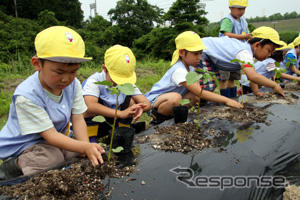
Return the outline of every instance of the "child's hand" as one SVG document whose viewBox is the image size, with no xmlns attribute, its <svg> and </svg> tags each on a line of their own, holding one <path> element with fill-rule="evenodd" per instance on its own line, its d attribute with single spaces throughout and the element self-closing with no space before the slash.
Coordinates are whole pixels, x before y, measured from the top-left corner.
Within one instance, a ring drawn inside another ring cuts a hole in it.
<svg viewBox="0 0 300 200">
<path fill-rule="evenodd" d="M 226 105 L 231 107 L 238 108 L 243 108 L 243 105 L 240 103 L 234 100 L 230 99 L 228 99 L 225 103 Z"/>
<path fill-rule="evenodd" d="M 137 108 L 135 113 L 134 116 L 132 123 L 134 123 L 139 119 L 143 112 L 144 107 L 146 107 L 146 104 L 141 105 L 139 108 Z"/>
<path fill-rule="evenodd" d="M 257 92 L 253 94 L 257 95 L 255 96 L 261 96 L 259 97 L 267 95 L 270 93 L 262 92 Z"/>
<path fill-rule="evenodd" d="M 84 148 L 83 151 L 85 155 L 87 155 L 88 158 L 94 167 L 98 165 L 99 163 L 103 164 L 103 160 L 101 154 L 105 153 L 104 149 L 98 144 L 96 143 L 87 143 L 82 147 Z"/>
<path fill-rule="evenodd" d="M 252 34 L 250 33 L 245 35 L 245 40 L 249 40 L 252 39 Z"/>
<path fill-rule="evenodd" d="M 280 85 L 279 84 L 275 84 L 277 85 L 272 89 L 275 91 L 279 94 L 283 96 L 285 96 L 284 93 L 284 92 Z"/>
</svg>

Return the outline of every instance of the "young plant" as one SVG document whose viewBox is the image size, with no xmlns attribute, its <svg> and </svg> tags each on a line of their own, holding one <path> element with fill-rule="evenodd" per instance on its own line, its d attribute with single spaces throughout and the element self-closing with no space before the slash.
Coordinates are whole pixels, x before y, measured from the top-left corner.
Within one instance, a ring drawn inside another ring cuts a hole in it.
<svg viewBox="0 0 300 200">
<path fill-rule="evenodd" d="M 275 65 L 276 67 L 274 71 L 275 71 L 275 82 L 280 84 L 280 82 L 281 74 L 286 72 L 287 70 L 283 68 L 280 67 L 280 63 L 279 62 L 275 62 Z"/>
<path fill-rule="evenodd" d="M 246 64 L 252 66 L 250 67 L 255 68 L 254 65 L 248 62 L 249 63 L 246 63 L 243 61 L 236 59 L 235 59 L 230 62 L 232 63 L 239 63 L 241 66 L 241 81 L 242 79 L 242 75 L 245 74 L 244 69 L 244 67 Z M 241 82 L 239 80 L 239 83 L 241 91 L 241 104 L 245 103 L 244 102 L 243 93 L 243 86 Z"/>
<path fill-rule="evenodd" d="M 97 84 L 106 86 L 110 87 L 108 88 L 111 92 L 111 95 L 116 95 L 116 106 L 114 116 L 113 124 L 108 123 L 103 116 L 97 116 L 93 118 L 93 121 L 101 122 L 105 122 L 109 124 L 112 128 L 112 132 L 110 142 L 108 157 L 108 161 L 110 161 L 112 149 L 114 134 L 116 126 L 117 117 L 117 113 L 119 105 L 119 97 L 120 93 L 122 93 L 126 95 L 132 95 L 134 92 L 134 87 L 132 84 L 128 83 L 118 85 L 113 87 L 113 83 L 108 81 L 104 81 L 100 82 L 95 82 L 95 84 Z M 123 150 L 123 147 L 117 147 L 114 151 L 115 153 L 119 152 Z"/>
<path fill-rule="evenodd" d="M 203 84 L 205 84 L 209 81 L 211 81 L 214 79 L 218 87 L 219 87 L 219 82 L 217 78 L 214 73 L 208 71 L 203 69 L 194 69 L 197 71 L 201 73 L 202 74 L 200 74 L 196 72 L 189 72 L 186 76 L 187 85 L 191 85 L 196 82 L 200 80 L 201 79 L 203 79 Z M 200 118 L 200 108 L 201 100 L 200 96 L 202 95 L 203 89 L 202 87 L 200 93 L 199 97 L 199 101 L 197 103 L 198 108 L 197 111 L 197 119 L 194 120 L 194 122 L 196 125 L 197 132 L 199 130 L 200 124 L 201 123 Z"/>
</svg>

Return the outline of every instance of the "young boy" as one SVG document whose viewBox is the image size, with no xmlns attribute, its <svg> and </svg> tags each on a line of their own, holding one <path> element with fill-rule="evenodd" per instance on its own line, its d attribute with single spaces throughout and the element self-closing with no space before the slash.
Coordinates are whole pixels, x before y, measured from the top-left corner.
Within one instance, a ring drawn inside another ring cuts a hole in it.
<svg viewBox="0 0 300 200">
<path fill-rule="evenodd" d="M 196 102 L 198 98 L 204 99 L 216 102 L 225 103 L 226 105 L 238 108 L 242 108 L 241 104 L 233 100 L 205 90 L 201 91 L 202 89 L 200 86 L 199 82 L 195 82 L 195 83 L 191 85 L 187 85 L 186 80 L 186 76 L 189 71 L 193 71 L 195 66 L 199 64 L 202 54 L 202 52 L 205 47 L 202 42 L 198 34 L 189 30 L 178 35 L 175 40 L 176 45 L 176 49 L 173 54 L 171 65 L 171 67 L 164 75 L 159 82 L 157 82 L 147 94 L 145 94 L 148 100 L 152 103 L 153 107 L 152 111 L 153 121 L 154 124 L 158 124 L 169 118 L 173 113 L 173 107 L 178 106 L 182 98 L 189 99 L 192 104 Z M 178 113 L 179 115 L 182 113 Z"/>
<path fill-rule="evenodd" d="M 288 74 L 292 75 L 295 74 L 299 76 L 300 76 L 300 72 L 298 64 L 298 59 L 300 59 L 299 54 L 300 56 L 300 36 L 298 36 L 293 42 L 294 48 L 287 52 L 287 53 L 283 62 L 286 65 L 290 65 L 286 67 L 288 68 L 287 73 Z"/>
<path fill-rule="evenodd" d="M 83 99 L 80 82 L 75 77 L 81 62 L 92 60 L 84 57 L 85 51 L 84 43 L 79 34 L 69 28 L 61 26 L 53 26 L 42 31 L 35 37 L 35 43 L 36 55 L 32 59 L 32 64 L 37 72 L 30 76 L 17 87 L 13 95 L 9 113 L 9 117 L 7 122 L 0 133 L 0 158 L 5 159 L 4 163 L 0 166 L 0 180 L 4 180 L 22 175 L 29 175 L 57 165 L 67 160 L 80 154 L 87 155 L 92 164 L 95 166 L 103 162 L 101 155 L 104 151 L 102 147 L 97 144 L 89 144 L 86 124 L 82 114 L 87 109 Z M 72 121 L 73 133 L 74 138 L 70 135 L 69 126 Z"/>
<path fill-rule="evenodd" d="M 254 65 L 256 72 L 270 79 L 273 79 L 275 75 L 275 69 L 277 68 L 275 62 L 281 63 L 284 59 L 285 55 L 290 49 L 286 43 L 282 41 L 283 47 L 279 48 L 277 48 L 275 52 L 271 55 L 271 57 L 266 59 L 263 61 L 258 61 L 254 63 Z M 263 93 L 259 91 L 259 88 L 257 84 L 252 82 L 249 82 L 246 76 L 244 75 L 242 76 L 243 94 L 251 93 L 252 91 L 255 95 L 260 96 L 267 94 L 268 93 Z M 281 77 L 281 78 L 289 80 L 296 80 L 300 81 L 300 77 L 291 76 L 291 75 L 284 73 L 280 73 Z"/>
<path fill-rule="evenodd" d="M 246 43 L 236 39 L 225 37 L 221 37 L 217 38 L 211 37 L 203 38 L 202 40 L 207 49 L 204 50 L 201 63 L 200 64 L 201 68 L 212 68 L 212 71 L 218 72 L 219 70 L 228 71 L 234 71 L 243 69 L 244 72 L 249 80 L 257 84 L 272 88 L 277 92 L 282 95 L 284 95 L 283 91 L 279 84 L 276 83 L 257 73 L 254 68 L 249 65 L 254 63 L 254 58 L 260 61 L 264 60 L 269 57 L 276 48 L 282 45 L 279 39 L 279 35 L 274 29 L 267 27 L 261 27 L 254 30 L 252 34 L 253 38 Z M 239 62 L 232 63 L 233 59 L 241 60 L 240 61 L 246 64 L 237 63 Z"/>
<path fill-rule="evenodd" d="M 83 94 L 85 102 L 88 108 L 87 112 L 85 114 L 85 119 L 88 125 L 89 133 L 89 137 L 96 136 L 100 137 L 107 135 L 111 127 L 105 123 L 97 123 L 92 121 L 93 116 L 101 115 L 105 117 L 108 122 L 113 123 L 113 118 L 115 114 L 116 102 L 116 95 L 111 95 L 111 92 L 107 86 L 95 84 L 95 82 L 107 81 L 112 82 L 114 86 L 126 83 L 136 84 L 136 75 L 135 71 L 136 61 L 135 56 L 129 48 L 119 45 L 114 45 L 105 52 L 104 64 L 102 66 L 102 73 L 97 72 L 89 77 L 85 82 L 83 89 Z M 145 97 L 134 84 L 135 89 L 133 96 L 127 96 L 121 93 L 118 98 L 119 106 L 117 113 L 118 122 L 116 126 L 125 126 L 129 127 L 133 121 L 133 123 L 138 120 L 143 112 L 150 110 L 151 106 L 150 102 Z"/>
<path fill-rule="evenodd" d="M 251 34 L 248 29 L 248 24 L 246 20 L 243 16 L 245 12 L 245 10 L 248 5 L 248 0 L 229 0 L 229 5 L 230 11 L 231 11 L 229 15 L 221 20 L 221 24 L 219 36 L 227 36 L 231 38 L 235 38 L 245 42 L 247 40 L 252 38 Z M 220 89 L 221 95 L 232 98 L 232 97 L 236 97 L 237 93 L 237 89 L 234 84 L 234 80 L 240 80 L 241 76 L 240 71 L 235 71 L 231 72 L 225 71 L 220 70 L 220 75 L 221 79 L 220 84 Z"/>
</svg>

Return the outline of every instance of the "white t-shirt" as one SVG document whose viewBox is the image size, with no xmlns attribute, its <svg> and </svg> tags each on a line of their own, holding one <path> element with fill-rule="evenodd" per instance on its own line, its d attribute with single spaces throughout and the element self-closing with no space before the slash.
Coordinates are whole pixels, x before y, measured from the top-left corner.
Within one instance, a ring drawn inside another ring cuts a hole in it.
<svg viewBox="0 0 300 200">
<path fill-rule="evenodd" d="M 48 114 L 42 107 L 38 106 L 28 99 L 23 96 L 17 96 L 15 103 L 16 111 L 19 120 L 18 120 L 22 135 L 32 134 L 35 133 L 39 133 L 54 127 L 54 126 Z M 72 114 L 81 114 L 88 110 L 83 98 L 81 84 L 76 78 L 76 92 L 74 100 L 72 107 Z M 52 100 L 56 102 L 60 102 L 62 96 L 57 96 L 44 89 Z"/>
<path fill-rule="evenodd" d="M 183 68 L 180 68 L 176 69 L 173 73 L 171 78 L 172 82 L 176 84 L 177 86 L 181 85 L 179 84 L 186 81 L 186 76 L 188 73 L 189 72 L 185 69 Z"/>
<path fill-rule="evenodd" d="M 254 59 L 252 54 L 247 50 L 243 50 L 241 51 L 236 55 L 236 59 L 241 60 L 239 61 L 243 61 L 247 64 L 248 63 L 252 64 L 254 63 Z"/>
</svg>

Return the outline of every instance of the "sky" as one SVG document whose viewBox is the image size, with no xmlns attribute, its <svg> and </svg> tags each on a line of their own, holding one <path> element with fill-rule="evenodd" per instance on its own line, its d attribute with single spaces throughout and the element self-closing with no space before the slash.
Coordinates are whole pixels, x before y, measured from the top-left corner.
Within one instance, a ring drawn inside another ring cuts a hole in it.
<svg viewBox="0 0 300 200">
<path fill-rule="evenodd" d="M 287 12 L 291 12 L 295 11 L 299 13 L 300 4 L 300 0 L 249 0 L 249 6 L 246 10 L 245 17 L 247 18 L 259 16 L 269 16 L 275 13 L 279 13 L 283 14 Z M 217 22 L 229 13 L 228 2 L 230 0 L 200 0 L 201 2 L 206 3 L 206 10 L 208 13 L 206 16 L 210 22 Z M 81 7 L 84 12 L 85 19 L 87 19 L 91 14 L 89 5 L 96 2 L 97 8 L 97 13 L 102 16 L 106 19 L 109 20 L 107 13 L 111 8 L 115 8 L 116 4 L 118 0 L 78 0 L 82 3 Z M 163 9 L 167 12 L 169 8 L 176 0 L 148 0 L 148 3 L 155 5 Z M 92 11 L 92 17 L 94 14 Z"/>
</svg>

